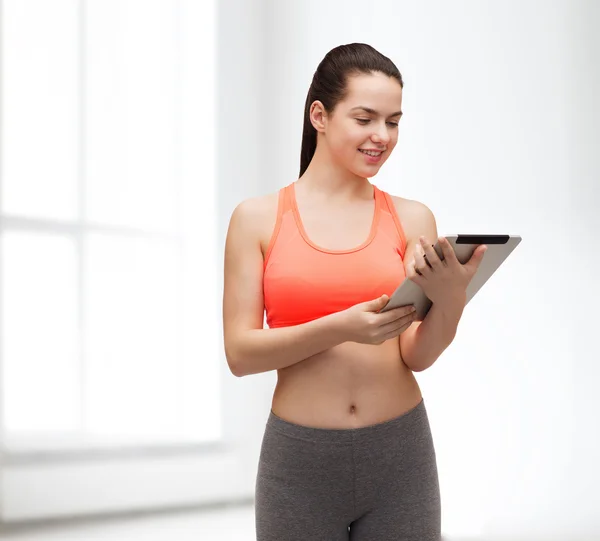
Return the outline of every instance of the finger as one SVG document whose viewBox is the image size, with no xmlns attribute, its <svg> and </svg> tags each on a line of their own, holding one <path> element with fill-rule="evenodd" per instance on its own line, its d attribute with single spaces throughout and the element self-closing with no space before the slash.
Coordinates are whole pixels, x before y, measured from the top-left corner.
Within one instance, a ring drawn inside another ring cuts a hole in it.
<svg viewBox="0 0 600 541">
<path fill-rule="evenodd" d="M 410 280 L 421 288 L 425 286 L 424 278 L 425 279 L 422 275 L 416 273 L 412 275 L 407 276 Z"/>
<path fill-rule="evenodd" d="M 470 259 L 466 265 L 474 272 L 476 272 L 482 261 L 484 256 L 484 254 L 487 250 L 487 245 L 479 245 L 474 252 Z"/>
<path fill-rule="evenodd" d="M 390 327 L 385 333 L 381 335 L 381 340 L 387 340 L 392 339 L 396 337 L 400 334 L 408 329 L 413 322 L 414 321 L 408 321 L 394 327 Z"/>
<path fill-rule="evenodd" d="M 419 270 L 418 274 L 422 276 L 423 271 L 428 267 L 424 257 L 424 252 L 420 242 L 415 246 L 413 268 L 417 274 L 417 269 Z"/>
<path fill-rule="evenodd" d="M 423 276 L 417 267 L 418 263 L 416 260 L 411 264 L 410 264 L 407 270 L 407 277 L 417 284 L 422 285 Z M 426 264 L 423 265 L 427 266 Z"/>
<path fill-rule="evenodd" d="M 437 253 L 434 249 L 433 245 L 426 240 L 424 236 L 421 236 L 419 240 L 422 248 L 424 252 L 427 263 L 430 265 L 433 271 L 442 267 L 442 263 Z"/>
<path fill-rule="evenodd" d="M 398 320 L 403 317 L 410 315 L 411 311 L 412 305 L 408 305 L 389 310 L 389 311 L 381 313 L 380 325 L 384 325 Z"/>
<path fill-rule="evenodd" d="M 384 328 L 380 329 L 378 333 L 378 340 L 387 340 L 396 336 L 403 330 L 406 330 L 412 323 L 412 321 L 402 321 L 393 324 L 389 324 Z"/>
<path fill-rule="evenodd" d="M 427 260 L 427 259 L 423 246 L 420 240 L 416 246 L 416 250 L 414 251 L 420 255 L 422 259 L 421 268 L 423 268 L 427 266 L 431 268 L 431 266 Z"/>
<path fill-rule="evenodd" d="M 438 238 L 438 241 L 442 250 L 444 257 L 444 262 L 450 266 L 461 265 L 452 246 L 446 238 L 442 236 Z"/>
</svg>

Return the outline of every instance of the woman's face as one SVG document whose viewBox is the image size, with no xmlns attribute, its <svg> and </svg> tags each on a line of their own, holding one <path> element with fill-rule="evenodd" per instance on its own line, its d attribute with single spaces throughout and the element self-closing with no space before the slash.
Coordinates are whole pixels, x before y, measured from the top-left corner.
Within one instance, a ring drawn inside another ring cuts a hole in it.
<svg viewBox="0 0 600 541">
<path fill-rule="evenodd" d="M 389 157 L 398 140 L 398 124 L 401 118 L 402 88 L 397 80 L 379 72 L 368 75 L 362 74 L 348 78 L 348 92 L 346 98 L 337 104 L 333 113 L 326 118 L 323 132 L 331 157 L 338 163 L 356 175 L 365 178 L 374 176 Z M 364 150 L 371 151 L 374 156 L 367 155 Z"/>
</svg>

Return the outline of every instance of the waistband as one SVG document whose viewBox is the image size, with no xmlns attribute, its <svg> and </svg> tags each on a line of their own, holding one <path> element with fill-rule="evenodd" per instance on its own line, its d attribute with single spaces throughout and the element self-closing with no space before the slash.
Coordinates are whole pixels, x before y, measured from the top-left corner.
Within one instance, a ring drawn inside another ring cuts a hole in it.
<svg viewBox="0 0 600 541">
<path fill-rule="evenodd" d="M 265 428 L 275 430 L 289 436 L 317 442 L 338 443 L 352 443 L 358 440 L 375 440 L 384 439 L 399 431 L 405 430 L 421 423 L 428 423 L 427 413 L 423 397 L 416 406 L 395 418 L 382 422 L 362 427 L 344 429 L 311 427 L 297 424 L 283 419 L 276 415 L 271 409 Z"/>
</svg>

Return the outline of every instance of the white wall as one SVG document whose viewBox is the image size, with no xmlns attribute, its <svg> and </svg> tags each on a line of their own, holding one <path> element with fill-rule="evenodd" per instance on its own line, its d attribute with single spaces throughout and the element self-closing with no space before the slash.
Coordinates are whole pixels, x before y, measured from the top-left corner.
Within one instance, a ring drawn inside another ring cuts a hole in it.
<svg viewBox="0 0 600 541">
<path fill-rule="evenodd" d="M 220 251 L 218 264 L 221 281 L 217 286 L 222 293 L 223 251 L 229 219 L 234 208 L 243 199 L 258 195 L 264 191 L 264 165 L 261 153 L 264 128 L 263 98 L 264 48 L 266 44 L 264 7 L 261 2 L 250 0 L 219 0 L 217 4 L 218 14 L 217 59 L 217 164 L 219 221 L 218 230 Z M 221 361 L 222 390 L 225 404 L 223 415 L 224 436 L 228 444 L 232 443 L 244 453 L 247 475 L 238 480 L 238 489 L 252 499 L 261 440 L 270 405 L 276 374 L 268 373 L 251 378 L 236 378 L 229 372 L 223 349 Z"/>
<path fill-rule="evenodd" d="M 600 4 L 594 0 L 580 0 L 572 6 L 568 19 L 570 68 L 565 75 L 569 83 L 567 100 L 569 105 L 568 131 L 569 135 L 569 214 L 569 243 L 573 243 L 573 257 L 565 262 L 562 283 L 574 287 L 580 296 L 573 304 L 575 325 L 570 340 L 572 369 L 575 383 L 575 391 L 571 397 L 574 413 L 568 424 L 572 431 L 572 454 L 565 475 L 565 492 L 562 499 L 567 516 L 584 531 L 594 532 L 594 538 L 600 538 L 600 468 L 598 464 L 600 457 L 600 358 L 598 338 L 599 323 L 598 304 L 600 297 L 600 259 L 598 235 L 600 231 L 600 154 L 600 40 L 598 33 L 600 18 Z M 564 293 L 561 298 L 568 300 Z"/>
<path fill-rule="evenodd" d="M 245 4 L 249 23 L 230 16 L 222 22 L 219 127 L 222 239 L 232 207 L 243 198 L 274 190 L 297 178 L 304 102 L 314 69 L 327 51 L 341 43 L 368 42 L 395 61 L 405 80 L 400 140 L 393 156 L 373 182 L 392 193 L 425 202 L 436 215 L 439 233 L 480 232 L 521 234 L 524 241 L 466 309 L 455 342 L 431 369 L 417 375 L 425 396 L 435 438 L 442 491 L 444 532 L 449 536 L 488 539 L 590 539 L 600 535 L 600 470 L 595 461 L 600 454 L 598 377 L 600 372 L 596 341 L 599 257 L 590 251 L 597 243 L 600 162 L 595 154 L 600 145 L 600 40 L 597 36 L 600 9 L 595 1 L 412 2 L 382 0 L 372 5 L 357 1 L 269 0 L 256 12 L 259 3 L 225 0 L 219 10 L 225 16 L 233 5 Z M 224 372 L 239 423 L 245 423 L 253 463 L 270 405 L 275 378 L 274 372 L 237 379 Z"/>
</svg>

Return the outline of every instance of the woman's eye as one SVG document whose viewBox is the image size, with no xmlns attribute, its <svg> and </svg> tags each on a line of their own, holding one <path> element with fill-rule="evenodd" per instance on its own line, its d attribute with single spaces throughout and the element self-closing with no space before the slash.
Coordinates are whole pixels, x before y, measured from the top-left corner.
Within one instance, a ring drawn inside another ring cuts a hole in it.
<svg viewBox="0 0 600 541">
<path fill-rule="evenodd" d="M 356 119 L 361 125 L 366 125 L 369 121 L 370 123 L 370 119 Z M 398 123 L 394 122 L 388 122 L 387 124 L 395 128 L 396 127 L 398 127 Z"/>
</svg>

